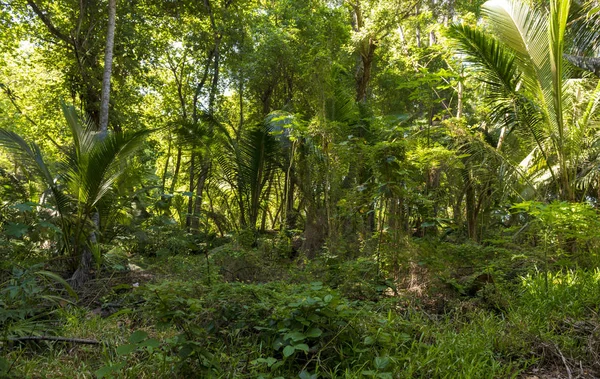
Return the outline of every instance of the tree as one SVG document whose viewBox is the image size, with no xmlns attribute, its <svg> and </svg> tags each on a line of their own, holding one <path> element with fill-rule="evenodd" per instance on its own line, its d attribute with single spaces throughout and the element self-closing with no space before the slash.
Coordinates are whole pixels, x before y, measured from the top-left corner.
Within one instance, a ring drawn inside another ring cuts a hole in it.
<svg viewBox="0 0 600 379">
<path fill-rule="evenodd" d="M 101 103 L 99 121 L 99 130 L 103 135 L 107 133 L 110 95 L 110 83 L 112 71 L 112 67 L 113 55 L 116 18 L 116 0 L 109 0 L 108 25 L 107 32 L 105 56 L 103 80 L 102 82 Z"/>
<path fill-rule="evenodd" d="M 571 1 L 551 0 L 549 10 L 532 8 L 524 2 L 498 0 L 484 3 L 484 13 L 495 34 L 464 24 L 452 27 L 451 36 L 457 41 L 459 49 L 479 75 L 486 88 L 486 100 L 491 108 L 491 118 L 500 131 L 499 145 L 513 131 L 520 130 L 528 133 L 533 144 L 529 153 L 521 163 L 522 168 L 529 171 L 530 178 L 540 189 L 546 188 L 548 192 L 564 200 L 572 201 L 576 199 L 577 172 L 581 169 L 582 159 L 591 137 L 589 110 L 594 108 L 597 101 L 597 92 L 582 105 L 575 95 L 574 83 L 569 77 L 571 71 L 564 57 L 567 22 Z"/>
<path fill-rule="evenodd" d="M 111 211 L 111 203 L 103 203 L 115 182 L 123 173 L 126 168 L 126 159 L 136 151 L 149 131 L 125 132 L 113 133 L 103 136 L 96 130 L 96 126 L 89 121 L 86 125 L 82 125 L 74 108 L 63 104 L 63 111 L 74 143 L 69 149 L 65 149 L 63 159 L 58 163 L 58 171 L 54 173 L 37 144 L 28 142 L 16 133 L 0 128 L 0 145 L 15 155 L 45 187 L 55 208 L 57 221 L 62 233 L 62 247 L 72 259 L 74 274 L 71 279 L 74 287 L 81 287 L 89 278 L 91 273 L 92 255 L 93 250 L 97 251 L 98 221 L 93 219 L 95 215 L 105 214 Z"/>
</svg>

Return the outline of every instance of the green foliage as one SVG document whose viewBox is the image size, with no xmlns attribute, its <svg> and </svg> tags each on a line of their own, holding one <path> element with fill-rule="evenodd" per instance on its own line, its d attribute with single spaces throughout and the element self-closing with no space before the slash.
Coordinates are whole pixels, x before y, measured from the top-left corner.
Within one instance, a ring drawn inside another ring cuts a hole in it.
<svg viewBox="0 0 600 379">
<path fill-rule="evenodd" d="M 138 330 L 131 335 L 128 340 L 128 344 L 118 346 L 115 353 L 119 356 L 128 356 L 135 352 L 141 354 L 145 354 L 148 358 L 146 359 L 161 359 L 154 354 L 155 350 L 159 349 L 160 345 L 159 341 L 153 338 L 149 338 L 146 332 Z M 96 371 L 95 373 L 98 378 L 113 377 L 119 373 L 127 365 L 127 361 L 104 366 Z"/>
<path fill-rule="evenodd" d="M 584 244 L 590 241 L 596 240 L 599 236 L 598 231 L 600 225 L 598 219 L 598 215 L 595 209 L 591 205 L 584 203 L 569 203 L 556 201 L 548 204 L 537 202 L 526 202 L 514 204 L 513 209 L 518 212 L 523 212 L 533 217 L 537 229 L 541 231 L 550 233 L 556 241 L 567 241 Z"/>
<path fill-rule="evenodd" d="M 543 5 L 518 0 L 409 2 L 398 0 L 151 1 L 118 3 L 109 124 L 114 132 L 102 135 L 95 130 L 103 69 L 106 8 L 91 1 L 8 0 L 0 12 L 0 322 L 2 330 L 0 376 L 72 376 L 73 372 L 101 377 L 354 378 L 438 377 L 495 378 L 530 376 L 532 368 L 598 376 L 598 273 L 600 174 L 599 118 L 600 86 L 592 57 L 597 48 L 598 7 L 555 0 Z M 16 341 L 12 337 L 42 334 L 46 330 L 61 336 L 98 339 L 101 346 L 66 346 L 62 342 Z M 95 279 L 83 287 L 75 274 L 70 283 L 80 291 L 78 305 L 68 300 L 76 297 L 63 277 L 77 268 L 93 268 Z M 56 107 L 59 98 L 70 98 L 75 107 Z M 144 144 L 149 129 L 157 130 Z"/>
<path fill-rule="evenodd" d="M 578 262 L 585 266 L 594 265 L 597 259 L 595 251 L 600 240 L 598 215 L 595 209 L 587 203 L 569 203 L 556 201 L 549 204 L 534 202 L 525 202 L 514 205 L 513 209 L 517 212 L 522 212 L 532 218 L 529 232 L 541 240 L 540 245 L 545 255 L 563 266 L 568 266 L 574 262 Z"/>
<path fill-rule="evenodd" d="M 67 151 L 59 164 L 60 169 L 58 175 L 53 174 L 38 145 L 34 143 L 29 143 L 16 133 L 0 128 L 0 145 L 19 158 L 23 164 L 44 184 L 44 191 L 49 191 L 51 201 L 54 207 L 56 223 L 59 227 L 62 247 L 75 258 L 82 253 L 82 246 L 95 243 L 88 240 L 90 235 L 97 227 L 92 219 L 93 213 L 102 210 L 107 211 L 109 207 L 102 206 L 101 201 L 106 197 L 115 182 L 125 169 L 125 161 L 141 143 L 148 132 L 144 131 L 132 133 L 113 133 L 107 136 L 100 137 L 91 123 L 85 126 L 81 124 L 74 108 L 63 105 L 63 112 L 70 130 L 73 141 L 72 150 Z M 11 230 L 13 234 L 22 232 L 13 224 Z"/>
<path fill-rule="evenodd" d="M 77 296 L 69 284 L 61 277 L 51 272 L 43 270 L 43 265 L 39 264 L 26 268 L 14 267 L 10 275 L 4 280 L 0 289 L 0 326 L 3 331 L 3 338 L 16 336 L 35 335 L 44 333 L 48 328 L 48 318 L 53 309 L 64 306 L 72 302 L 65 297 L 61 297 L 60 289 L 64 289 L 66 294 L 76 299 Z"/>
</svg>

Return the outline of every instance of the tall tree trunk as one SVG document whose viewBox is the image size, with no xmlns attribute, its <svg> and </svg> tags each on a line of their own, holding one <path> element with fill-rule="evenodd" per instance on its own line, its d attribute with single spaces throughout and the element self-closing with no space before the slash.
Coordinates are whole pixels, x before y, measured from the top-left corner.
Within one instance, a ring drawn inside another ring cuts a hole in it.
<svg viewBox="0 0 600 379">
<path fill-rule="evenodd" d="M 419 21 L 418 23 L 418 18 L 420 14 L 420 10 L 418 3 L 419 4 L 417 1 L 416 11 L 416 15 L 415 15 L 417 20 L 416 31 L 415 29 L 416 43 L 418 48 L 421 48 L 421 29 Z"/>
<path fill-rule="evenodd" d="M 109 102 L 110 98 L 110 83 L 112 71 L 115 29 L 116 23 L 116 0 L 109 0 L 108 26 L 107 33 L 105 57 L 104 69 L 102 85 L 99 130 L 102 134 L 106 134 L 108 129 Z"/>
<path fill-rule="evenodd" d="M 194 207 L 191 228 L 193 230 L 199 230 L 199 219 L 202 206 L 202 201 L 204 187 L 210 171 L 211 165 L 211 158 L 210 149 L 206 150 L 202 157 L 201 169 L 196 188 L 195 204 Z M 220 62 L 219 43 L 217 38 L 215 42 L 213 76 L 209 96 L 208 112 L 212 116 L 214 112 L 214 107 L 216 96 L 218 89 Z M 194 118 L 193 123 L 198 124 L 197 111 L 194 108 Z M 214 129 L 211 123 L 208 132 L 210 136 L 213 133 Z"/>
<path fill-rule="evenodd" d="M 112 72 L 112 68 L 114 41 L 116 18 L 116 0 L 109 0 L 108 22 L 105 57 L 105 64 L 103 76 L 101 100 L 100 119 L 98 127 L 100 134 L 100 140 L 106 137 L 108 129 L 108 120 L 110 89 L 110 81 Z M 98 211 L 95 211 L 91 217 L 93 226 L 93 230 L 91 231 L 87 242 L 82 250 L 80 262 L 78 267 L 71 279 L 71 283 L 74 288 L 80 288 L 92 277 L 92 264 L 93 262 L 92 247 L 97 244 L 97 234 L 100 228 L 100 216 Z"/>
</svg>

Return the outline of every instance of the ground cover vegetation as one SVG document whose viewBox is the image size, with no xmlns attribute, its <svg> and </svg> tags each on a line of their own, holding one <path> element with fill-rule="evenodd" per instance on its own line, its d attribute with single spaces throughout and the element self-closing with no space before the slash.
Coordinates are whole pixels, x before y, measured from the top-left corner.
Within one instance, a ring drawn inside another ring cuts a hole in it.
<svg viewBox="0 0 600 379">
<path fill-rule="evenodd" d="M 394 0 L 135 0 L 2 0 L 0 8 L 0 377 L 63 378 L 591 378 L 600 376 L 600 80 L 600 6 L 596 1 L 454 0 L 430 1 Z"/>
</svg>

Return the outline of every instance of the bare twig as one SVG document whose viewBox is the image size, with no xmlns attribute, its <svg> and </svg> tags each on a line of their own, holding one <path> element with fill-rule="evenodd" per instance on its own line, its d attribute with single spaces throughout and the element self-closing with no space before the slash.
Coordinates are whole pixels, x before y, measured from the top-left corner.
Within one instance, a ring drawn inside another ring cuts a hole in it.
<svg viewBox="0 0 600 379">
<path fill-rule="evenodd" d="M 556 351 L 558 352 L 567 371 L 568 377 L 570 379 L 572 379 L 572 374 L 569 366 L 564 356 L 558 346 L 558 345 L 555 344 Z"/>
<path fill-rule="evenodd" d="M 43 341 L 41 340 L 50 341 L 55 341 L 73 343 L 84 344 L 97 345 L 101 343 L 96 340 L 85 339 L 73 338 L 62 337 L 44 336 L 26 336 L 24 337 L 12 337 L 7 340 L 15 342 L 28 341 Z"/>
</svg>

